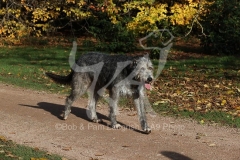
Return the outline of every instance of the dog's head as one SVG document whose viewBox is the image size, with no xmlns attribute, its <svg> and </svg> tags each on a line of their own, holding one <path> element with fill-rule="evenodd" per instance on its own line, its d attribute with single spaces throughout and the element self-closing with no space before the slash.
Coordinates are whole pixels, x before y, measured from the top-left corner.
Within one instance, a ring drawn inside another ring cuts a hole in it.
<svg viewBox="0 0 240 160">
<path fill-rule="evenodd" d="M 138 81 L 143 82 L 145 85 L 146 89 L 150 89 L 151 85 L 151 83 L 153 80 L 153 65 L 148 55 L 143 56 L 145 57 L 141 57 L 138 59 L 134 59 L 131 64 L 134 69 L 135 76 L 134 79 Z"/>
</svg>

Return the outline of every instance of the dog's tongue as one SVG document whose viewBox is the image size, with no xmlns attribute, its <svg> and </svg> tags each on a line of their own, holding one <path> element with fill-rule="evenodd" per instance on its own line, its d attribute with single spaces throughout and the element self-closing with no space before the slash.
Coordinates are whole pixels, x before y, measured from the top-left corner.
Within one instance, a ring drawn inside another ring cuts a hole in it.
<svg viewBox="0 0 240 160">
<path fill-rule="evenodd" d="M 151 89 L 151 85 L 147 83 L 145 83 L 145 88 L 149 90 Z"/>
</svg>

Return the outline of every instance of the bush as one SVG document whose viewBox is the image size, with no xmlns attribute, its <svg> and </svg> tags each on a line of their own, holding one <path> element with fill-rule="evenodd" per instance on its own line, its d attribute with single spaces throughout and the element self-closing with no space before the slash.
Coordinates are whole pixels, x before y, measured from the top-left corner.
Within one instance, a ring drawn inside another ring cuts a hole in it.
<svg viewBox="0 0 240 160">
<path fill-rule="evenodd" d="M 120 21 L 115 24 L 112 23 L 107 15 L 101 15 L 103 16 L 95 17 L 91 17 L 88 21 L 90 27 L 89 28 L 90 31 L 94 36 L 97 40 L 97 46 L 95 46 L 97 50 L 100 50 L 112 52 L 129 52 L 134 50 L 136 41 L 135 37 L 132 31 L 128 31 L 125 26 L 124 22 L 120 22 Z"/>
<path fill-rule="evenodd" d="M 230 1 L 228 0 L 213 0 L 211 4 L 206 7 L 206 12 L 204 16 L 202 16 L 202 25 L 204 28 L 205 33 L 207 36 L 201 38 L 201 43 L 205 48 L 213 53 L 222 54 L 239 54 L 240 48 L 240 18 L 239 20 L 240 14 L 240 2 L 235 0 Z"/>
</svg>

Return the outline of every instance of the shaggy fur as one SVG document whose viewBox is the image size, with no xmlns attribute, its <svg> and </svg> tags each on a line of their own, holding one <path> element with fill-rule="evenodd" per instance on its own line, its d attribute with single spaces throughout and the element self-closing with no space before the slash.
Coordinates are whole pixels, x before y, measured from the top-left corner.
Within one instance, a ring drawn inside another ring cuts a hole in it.
<svg viewBox="0 0 240 160">
<path fill-rule="evenodd" d="M 88 107 L 90 111 L 90 118 L 95 122 L 102 122 L 98 118 L 96 112 L 96 105 L 99 98 L 103 93 L 106 88 L 109 92 L 109 96 L 110 116 L 111 124 L 113 128 L 121 128 L 120 124 L 117 123 L 116 119 L 117 107 L 119 96 L 125 95 L 129 95 L 133 97 L 134 102 L 138 112 L 140 123 L 142 128 L 146 133 L 150 133 L 151 131 L 147 124 L 144 102 L 145 88 L 145 84 L 149 85 L 153 79 L 153 66 L 151 62 L 147 56 L 140 56 L 134 57 L 122 55 L 109 55 L 101 53 L 93 52 L 94 53 L 83 54 L 72 68 L 72 72 L 67 76 L 62 76 L 56 75 L 52 73 L 46 73 L 46 75 L 55 81 L 61 83 L 71 83 L 72 90 L 70 96 L 67 97 L 66 102 L 64 114 L 64 119 L 66 119 L 71 111 L 71 105 L 78 97 L 82 95 L 88 90 L 90 94 Z"/>
</svg>

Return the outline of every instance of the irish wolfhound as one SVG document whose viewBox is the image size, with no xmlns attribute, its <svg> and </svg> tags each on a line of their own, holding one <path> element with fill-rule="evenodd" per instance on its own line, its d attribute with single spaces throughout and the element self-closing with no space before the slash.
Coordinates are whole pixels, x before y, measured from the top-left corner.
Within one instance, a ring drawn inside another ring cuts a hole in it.
<svg viewBox="0 0 240 160">
<path fill-rule="evenodd" d="M 137 109 L 142 130 L 147 133 L 151 133 L 151 129 L 148 126 L 146 119 L 145 106 L 145 88 L 149 89 L 151 83 L 153 79 L 153 66 L 148 56 L 139 56 L 111 55 L 101 53 L 93 52 L 91 53 L 83 54 L 72 68 L 72 72 L 67 76 L 61 76 L 51 73 L 46 73 L 46 75 L 55 81 L 61 83 L 71 83 L 72 90 L 70 96 L 67 97 L 63 119 L 67 119 L 68 116 L 71 111 L 71 106 L 74 101 L 88 90 L 90 94 L 89 102 L 88 107 L 90 111 L 90 116 L 93 121 L 98 123 L 102 121 L 97 117 L 96 110 L 96 104 L 99 98 L 102 94 L 106 88 L 109 92 L 109 98 L 110 114 L 111 126 L 114 128 L 121 128 L 120 124 L 117 123 L 116 119 L 117 107 L 119 96 L 124 95 L 128 95 L 132 96 Z"/>
</svg>

